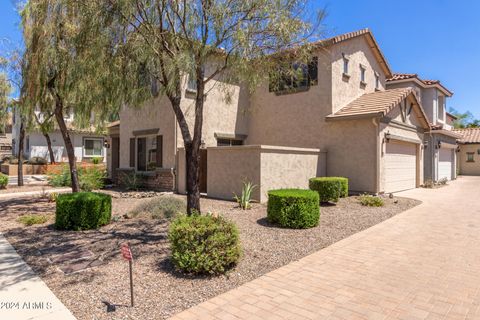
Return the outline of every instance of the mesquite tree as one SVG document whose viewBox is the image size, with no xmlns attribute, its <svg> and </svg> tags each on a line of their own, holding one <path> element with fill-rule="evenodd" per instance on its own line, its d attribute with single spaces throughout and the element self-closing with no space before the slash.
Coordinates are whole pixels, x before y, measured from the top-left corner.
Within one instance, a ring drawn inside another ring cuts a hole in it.
<svg viewBox="0 0 480 320">
<path fill-rule="evenodd" d="M 24 83 L 23 90 L 27 104 L 33 108 L 43 106 L 44 112 L 53 114 L 63 138 L 69 164 L 73 192 L 80 191 L 75 154 L 69 130 L 64 118 L 70 111 L 74 114 L 77 126 L 82 127 L 91 126 L 92 113 L 97 124 L 110 115 L 112 109 L 119 105 L 115 99 L 119 95 L 115 90 L 120 87 L 116 81 L 119 72 L 115 71 L 115 61 L 111 58 L 115 48 L 108 43 L 111 39 L 103 24 L 103 17 L 91 9 L 88 1 L 64 0 L 28 0 L 21 13 L 25 48 L 25 64 L 23 70 Z"/>
<path fill-rule="evenodd" d="M 184 143 L 186 156 L 187 196 L 187 210 L 189 214 L 194 210 L 200 211 L 199 162 L 206 92 L 214 79 L 224 83 L 243 83 L 253 89 L 283 63 L 289 64 L 294 60 L 307 60 L 311 52 L 310 41 L 318 37 L 318 27 L 323 15 L 323 10 L 314 15 L 308 13 L 308 0 L 95 0 L 96 10 L 109 18 L 110 35 L 115 39 L 118 49 L 116 53 L 124 58 L 124 75 L 141 74 L 146 81 L 140 81 L 132 76 L 126 90 L 122 92 L 126 103 L 131 106 L 141 105 L 142 99 L 148 98 L 149 92 L 154 95 L 158 93 L 166 96 L 170 102 L 176 117 Z M 190 76 L 196 83 L 196 90 L 194 120 L 189 125 L 185 111 L 181 109 L 182 85 L 186 76 Z M 143 90 L 136 84 L 143 84 L 143 89 L 149 89 L 149 81 L 157 90 Z M 225 90 L 225 95 L 229 94 L 227 88 L 220 85 L 215 90 Z"/>
</svg>

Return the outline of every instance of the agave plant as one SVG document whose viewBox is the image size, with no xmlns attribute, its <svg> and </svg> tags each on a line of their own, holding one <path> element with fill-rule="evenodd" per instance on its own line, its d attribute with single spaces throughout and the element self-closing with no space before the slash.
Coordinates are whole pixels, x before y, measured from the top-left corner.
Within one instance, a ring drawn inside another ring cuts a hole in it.
<svg viewBox="0 0 480 320">
<path fill-rule="evenodd" d="M 235 194 L 234 193 L 234 198 L 242 209 L 245 210 L 250 209 L 252 200 L 251 198 L 253 190 L 258 186 L 252 184 L 251 182 L 245 181 L 243 183 L 242 193 L 240 197 Z"/>
</svg>

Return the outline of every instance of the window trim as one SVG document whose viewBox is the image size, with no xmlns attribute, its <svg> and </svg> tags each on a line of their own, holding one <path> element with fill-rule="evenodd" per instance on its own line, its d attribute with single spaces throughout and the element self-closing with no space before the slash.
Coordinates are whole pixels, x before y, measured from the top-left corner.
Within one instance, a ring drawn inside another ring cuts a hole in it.
<svg viewBox="0 0 480 320">
<path fill-rule="evenodd" d="M 216 138 L 217 142 L 217 147 L 226 147 L 239 146 L 243 146 L 245 141 L 243 140 L 245 139 L 237 138 L 230 138 L 222 137 L 218 137 Z M 221 141 L 229 141 L 229 144 L 225 144 L 219 145 L 220 140 Z M 232 142 L 239 142 L 239 144 L 235 144 Z"/>
<path fill-rule="evenodd" d="M 90 158 L 101 157 L 105 158 L 105 146 L 104 148 L 105 139 L 102 137 L 83 137 L 82 150 L 82 157 L 85 158 Z M 101 151 L 101 155 L 87 155 L 86 152 L 86 148 L 85 144 L 87 140 L 92 140 L 101 141 L 101 146 L 102 144 Z"/>
<path fill-rule="evenodd" d="M 374 72 L 375 78 L 375 88 L 376 90 L 380 90 L 380 74 L 378 72 Z"/>
<path fill-rule="evenodd" d="M 156 166 L 156 160 L 155 163 L 155 169 L 153 170 L 148 170 L 148 164 L 149 166 L 148 155 L 148 151 L 147 153 L 148 147 L 145 153 L 145 167 L 147 170 L 139 170 L 138 167 L 138 140 L 144 138 L 148 141 L 148 138 L 152 138 L 155 142 L 155 148 L 156 152 L 158 151 L 157 138 L 158 134 L 147 134 L 145 135 L 138 135 L 134 136 L 135 142 L 135 164 L 134 166 L 135 172 L 143 173 L 147 173 L 156 171 L 157 167 Z"/>
<path fill-rule="evenodd" d="M 350 77 L 349 69 L 349 65 L 350 59 L 345 53 L 342 53 L 343 63 L 343 76 L 346 77 Z"/>
</svg>

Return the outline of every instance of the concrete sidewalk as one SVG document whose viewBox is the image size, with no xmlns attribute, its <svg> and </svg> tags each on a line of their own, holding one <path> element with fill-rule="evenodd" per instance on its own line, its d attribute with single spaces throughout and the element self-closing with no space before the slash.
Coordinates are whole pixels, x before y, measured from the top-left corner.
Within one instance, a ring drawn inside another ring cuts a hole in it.
<svg viewBox="0 0 480 320">
<path fill-rule="evenodd" d="M 48 189 L 41 191 L 16 192 L 10 193 L 0 194 L 0 201 L 3 200 L 7 200 L 21 198 L 26 198 L 34 196 L 40 196 L 43 194 L 57 193 L 58 194 L 63 193 L 67 193 L 71 192 L 71 188 L 61 188 L 57 189 Z"/>
<path fill-rule="evenodd" d="M 349 237 L 311 255 L 273 271 L 263 276 L 178 314 L 172 318 L 177 320 L 196 319 L 344 319 L 396 319 L 400 320 L 439 319 L 480 319 L 480 177 L 462 177 L 448 186 L 437 189 L 416 189 L 397 195 L 422 200 L 422 204 L 368 229 Z"/>
<path fill-rule="evenodd" d="M 25 320 L 29 319 L 34 320 L 74 320 L 75 318 L 53 293 L 43 281 L 38 277 L 16 252 L 14 248 L 7 241 L 1 233 L 0 236 L 0 319 L 11 320 Z"/>
</svg>

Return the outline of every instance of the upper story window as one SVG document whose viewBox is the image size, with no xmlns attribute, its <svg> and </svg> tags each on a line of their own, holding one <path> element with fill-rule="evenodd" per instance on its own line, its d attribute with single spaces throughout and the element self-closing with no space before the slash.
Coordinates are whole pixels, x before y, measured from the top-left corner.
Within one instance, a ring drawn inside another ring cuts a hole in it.
<svg viewBox="0 0 480 320">
<path fill-rule="evenodd" d="M 313 57 L 309 64 L 294 62 L 289 69 L 280 68 L 277 74 L 273 74 L 270 78 L 269 91 L 278 93 L 287 92 L 305 89 L 318 84 L 318 57 Z"/>
<path fill-rule="evenodd" d="M 361 85 L 366 85 L 366 66 L 365 66 L 361 64 L 360 65 L 360 81 Z"/>
<path fill-rule="evenodd" d="M 376 90 L 380 90 L 380 76 L 378 72 L 375 72 L 375 88 Z"/>
<path fill-rule="evenodd" d="M 242 145 L 244 144 L 243 140 L 239 139 L 220 138 L 217 138 L 217 146 L 237 146 Z"/>
<path fill-rule="evenodd" d="M 445 119 L 445 98 L 443 95 L 439 95 L 441 96 L 438 96 L 438 115 L 437 115 L 439 120 L 444 121 Z"/>
<path fill-rule="evenodd" d="M 347 55 L 343 53 L 342 55 L 343 57 L 343 74 L 345 75 L 349 75 L 349 59 Z"/>
</svg>

